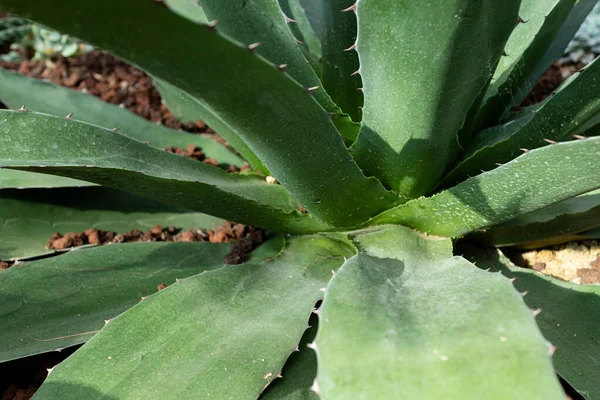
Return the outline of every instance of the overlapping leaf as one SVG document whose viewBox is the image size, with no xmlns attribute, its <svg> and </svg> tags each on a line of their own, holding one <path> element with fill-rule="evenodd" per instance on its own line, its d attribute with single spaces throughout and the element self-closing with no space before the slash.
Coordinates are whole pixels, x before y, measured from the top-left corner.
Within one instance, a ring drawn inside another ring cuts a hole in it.
<svg viewBox="0 0 600 400">
<path fill-rule="evenodd" d="M 322 289 L 332 276 L 331 271 L 337 269 L 354 252 L 346 243 L 317 236 L 308 236 L 289 240 L 283 252 L 269 261 L 222 268 L 185 279 L 150 297 L 115 319 L 66 361 L 55 369 L 36 395 L 40 399 L 75 399 L 88 398 L 86 388 L 93 388 L 104 396 L 120 399 L 156 397 L 161 399 L 210 398 L 255 399 L 278 374 L 302 337 L 314 305 L 323 295 Z"/>
<path fill-rule="evenodd" d="M 528 306 L 543 311 L 535 318 L 540 330 L 556 349 L 553 356 L 553 363 L 558 373 L 586 399 L 592 400 L 600 397 L 600 383 L 597 378 L 600 373 L 600 366 L 597 361 L 600 357 L 600 346 L 598 340 L 598 322 L 600 318 L 600 285 L 577 285 L 539 274 L 532 270 L 517 267 L 498 251 L 472 248 L 462 249 L 467 257 L 483 269 L 488 269 L 492 272 L 499 271 L 508 278 L 516 278 L 514 285 L 517 290 L 527 293 L 524 299 Z"/>
<path fill-rule="evenodd" d="M 281 186 L 267 184 L 260 176 L 228 174 L 221 169 L 153 148 L 128 138 L 116 132 L 80 122 L 33 112 L 0 111 L 0 167 L 9 167 L 85 179 L 91 182 L 139 194 L 146 197 L 224 218 L 257 226 L 300 232 L 323 230 L 326 226 L 296 211 L 297 204 Z"/>
<path fill-rule="evenodd" d="M 600 188 L 600 176 L 597 172 L 600 167 L 600 137 L 562 143 L 532 151 L 494 170 L 469 179 L 452 188 L 428 198 L 417 199 L 380 214 L 371 220 L 371 224 L 398 223 L 427 233 L 448 237 L 458 237 L 475 230 L 490 227 L 563 200 Z"/>
<path fill-rule="evenodd" d="M 57 176 L 31 172 L 5 169 L 0 169 L 0 189 L 15 188 L 40 188 L 63 187 L 77 187 L 94 186 L 95 184 L 79 180 Z"/>
<path fill-rule="evenodd" d="M 184 148 L 189 145 L 196 145 L 200 147 L 207 157 L 212 157 L 221 163 L 241 166 L 243 161 L 229 150 L 212 140 L 201 136 L 175 131 L 148 121 L 118 106 L 106 103 L 91 95 L 83 93 L 0 69 L 0 100 L 11 108 L 16 109 L 23 105 L 30 110 L 60 116 L 64 116 L 71 113 L 73 119 L 112 129 L 117 128 L 119 132 L 133 139 L 143 142 L 147 142 L 150 146 L 161 149 L 169 147 L 180 147 Z"/>
<path fill-rule="evenodd" d="M 354 48 L 357 34 L 357 20 L 352 8 L 356 0 L 324 0 L 322 6 L 325 27 L 323 41 L 323 73 L 322 78 L 323 86 L 342 110 L 350 115 L 354 121 L 360 121 L 362 116 L 363 95 L 361 91 L 362 83 L 360 75 L 356 73 L 359 68 L 358 54 Z"/>
<path fill-rule="evenodd" d="M 358 140 L 352 147 L 357 162 L 368 175 L 376 176 L 387 186 L 408 197 L 417 197 L 431 191 L 458 150 L 456 136 L 469 110 L 489 81 L 490 76 L 503 53 L 505 43 L 517 23 L 520 0 L 499 2 L 495 0 L 447 0 L 440 3 L 390 0 L 361 0 L 357 4 L 359 34 L 357 43 L 364 96 L 363 123 Z"/>
<path fill-rule="evenodd" d="M 489 170 L 496 167 L 498 163 L 508 162 L 523 153 L 522 149 L 529 150 L 549 144 L 544 139 L 554 141 L 572 140 L 571 134 L 584 133 L 586 124 L 596 125 L 600 112 L 600 61 L 597 60 L 578 73 L 562 86 L 558 92 L 540 106 L 532 109 L 523 116 L 500 126 L 487 129 L 481 132 L 465 151 L 463 160 L 450 173 L 441 185 L 451 185 L 464 179 L 468 176 L 477 174 L 482 170 Z"/>
<path fill-rule="evenodd" d="M 545 342 L 536 325 L 532 314 L 508 280 L 500 275 L 484 272 L 460 257 L 451 257 L 449 240 L 427 239 L 405 228 L 390 228 L 371 233 L 363 243 L 359 232 L 354 238 L 363 252 L 346 261 L 329 284 L 319 315 L 319 329 L 316 341 L 320 397 L 325 400 L 360 398 L 374 400 L 409 398 L 478 398 L 483 394 L 492 399 L 563 399 L 564 395 L 553 372 Z M 406 246 L 405 242 L 418 242 L 418 246 Z M 397 243 L 402 243 L 399 252 Z"/>
<path fill-rule="evenodd" d="M 24 190 L 0 190 L 0 260 L 32 257 L 49 252 L 45 246 L 53 233 L 80 232 L 92 228 L 123 233 L 135 229 L 146 230 L 155 225 L 174 226 L 183 229 L 214 229 L 225 221 L 214 217 L 163 204 L 129 193 L 103 187 L 87 187 L 81 188 L 32 189 Z"/>
<path fill-rule="evenodd" d="M 534 248 L 569 242 L 581 238 L 578 234 L 600 226 L 600 191 L 596 190 L 549 206 L 517 218 L 483 232 L 474 234 L 471 238 L 496 247 L 509 246 L 517 246 L 521 248 Z"/>
<path fill-rule="evenodd" d="M 337 130 L 326 113 L 309 91 L 260 57 L 210 29 L 181 18 L 158 5 L 144 0 L 107 0 L 102 2 L 82 3 L 76 0 L 50 0 L 41 4 L 35 0 L 1 0 L 0 5 L 7 10 L 86 40 L 117 55 L 142 68 L 154 76 L 178 87 L 195 98 L 203 101 L 242 138 L 283 186 L 312 214 L 328 223 L 341 226 L 351 226 L 361 222 L 399 202 L 397 196 L 387 192 L 377 180 L 366 178 L 350 156 Z M 106 29 L 106 20 L 111 20 L 111 29 Z"/>
<path fill-rule="evenodd" d="M 231 248 L 231 244 L 193 243 L 131 243 L 76 250 L 64 255 L 20 264 L 0 273 L 0 362 L 58 349 L 85 342 L 100 330 L 107 321 L 140 302 L 142 296 L 148 296 L 158 291 L 157 286 L 163 283 L 169 286 L 179 279 L 223 266 L 223 258 Z"/>
<path fill-rule="evenodd" d="M 518 92 L 524 86 L 529 86 L 538 81 L 528 82 L 531 74 L 555 38 L 577 0 L 522 0 L 519 12 L 520 23 L 512 33 L 505 47 L 505 54 L 500 60 L 493 77 L 482 101 L 482 107 L 478 111 L 474 121 L 462 131 L 459 138 L 462 145 L 466 147 L 473 133 L 495 124 L 513 102 L 513 94 Z"/>
</svg>

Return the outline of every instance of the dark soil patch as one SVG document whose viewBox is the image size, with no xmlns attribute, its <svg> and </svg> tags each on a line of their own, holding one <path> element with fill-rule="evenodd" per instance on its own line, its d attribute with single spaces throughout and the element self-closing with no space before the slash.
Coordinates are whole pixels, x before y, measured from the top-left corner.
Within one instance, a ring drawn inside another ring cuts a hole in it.
<svg viewBox="0 0 600 400">
<path fill-rule="evenodd" d="M 221 164 L 213 158 L 207 158 L 200 147 L 192 144 L 185 147 L 187 148 L 171 147 L 164 149 L 169 152 L 189 158 L 195 160 L 200 161 L 206 164 L 218 167 L 224 169 L 228 172 L 235 173 L 249 169 L 249 165 L 246 163 L 240 168 L 234 165 L 225 164 Z"/>
<path fill-rule="evenodd" d="M 48 80 L 56 84 L 73 89 L 87 92 L 109 103 L 121 105 L 141 117 L 177 130 L 181 129 L 193 133 L 214 133 L 204 122 L 184 123 L 178 122 L 162 103 L 160 95 L 153 85 L 150 77 L 143 72 L 108 54 L 101 51 L 93 51 L 89 53 L 68 58 L 58 57 L 50 62 L 44 61 L 23 61 L 19 63 L 0 61 L 0 68 L 12 70 L 29 77 Z"/>
<path fill-rule="evenodd" d="M 48 370 L 52 368 L 61 362 L 73 353 L 79 346 L 75 346 L 58 352 L 58 351 L 37 355 L 0 364 L 0 400 L 29 400 L 41 385 L 48 375 Z"/>
<path fill-rule="evenodd" d="M 236 241 L 231 251 L 225 258 L 225 264 L 239 264 L 243 262 L 248 254 L 265 240 L 265 231 L 256 228 L 230 222 L 227 222 L 214 230 L 201 229 L 184 231 L 175 227 L 167 227 L 155 226 L 145 232 L 135 229 L 125 233 L 120 233 L 93 229 L 89 229 L 83 232 L 71 232 L 63 234 L 55 232 L 48 241 L 46 248 L 51 249 L 62 250 L 89 244 L 94 245 L 103 245 L 115 243 L 148 242 L 201 242 L 222 243 L 232 241 Z"/>
</svg>

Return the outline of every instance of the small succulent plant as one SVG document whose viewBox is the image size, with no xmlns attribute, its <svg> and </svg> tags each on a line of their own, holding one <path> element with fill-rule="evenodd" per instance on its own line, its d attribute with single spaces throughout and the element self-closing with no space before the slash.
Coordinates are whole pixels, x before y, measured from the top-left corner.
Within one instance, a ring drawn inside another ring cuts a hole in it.
<svg viewBox="0 0 600 400">
<path fill-rule="evenodd" d="M 69 57 L 88 52 L 94 49 L 91 46 L 81 42 L 77 39 L 46 28 L 38 24 L 32 23 L 20 18 L 5 18 L 0 20 L 0 44 L 10 43 L 12 51 L 2 57 L 8 61 L 20 61 L 20 56 L 18 50 L 22 49 L 26 50 L 31 49 L 33 53 L 32 60 L 50 59 L 58 55 L 65 57 Z"/>
<path fill-rule="evenodd" d="M 83 39 L 151 74 L 167 106 L 182 121 L 204 120 L 235 149 L 235 153 L 210 139 L 160 127 L 94 97 L 3 71 L 0 81 L 0 98 L 13 109 L 0 112 L 0 257 L 9 268 L 0 273 L 0 362 L 86 343 L 51 372 L 34 399 L 344 399 L 565 399 L 556 372 L 586 399 L 600 399 L 599 286 L 565 283 L 513 265 L 498 248 L 541 246 L 600 236 L 600 137 L 600 61 L 592 62 L 564 83 L 546 101 L 524 109 L 519 106 L 546 69 L 559 58 L 596 1 L 582 0 L 349 0 L 202 0 L 178 6 L 145 0 L 0 0 L 0 9 Z M 99 229 L 121 232 L 159 224 L 198 229 L 221 223 L 223 218 L 267 230 L 270 238 L 238 265 L 223 265 L 237 243 L 121 243 L 50 254 L 43 247 L 53 232 Z M 163 150 L 191 145 L 220 163 L 251 168 L 234 174 Z"/>
</svg>

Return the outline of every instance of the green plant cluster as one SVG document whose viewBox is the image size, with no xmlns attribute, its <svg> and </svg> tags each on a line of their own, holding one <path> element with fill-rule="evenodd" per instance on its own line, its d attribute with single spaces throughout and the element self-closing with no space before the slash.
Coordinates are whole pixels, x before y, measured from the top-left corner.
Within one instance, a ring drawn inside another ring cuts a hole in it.
<svg viewBox="0 0 600 400">
<path fill-rule="evenodd" d="M 69 57 L 89 52 L 94 48 L 84 43 L 77 39 L 46 28 L 38 24 L 32 23 L 20 18 L 9 17 L 9 18 L 0 19 L 0 44 L 10 44 L 11 51 L 9 53 L 2 55 L 2 60 L 19 62 L 21 58 L 20 50 L 26 52 L 31 50 L 33 53 L 32 60 L 38 60 L 51 59 L 59 55 L 65 57 Z"/>
<path fill-rule="evenodd" d="M 600 286 L 567 283 L 514 266 L 499 250 L 504 247 L 529 248 L 600 237 L 600 60 L 587 64 L 540 104 L 522 108 L 521 103 L 542 75 L 561 55 L 597 0 L 279 0 L 121 1 L 39 0 L 0 0 L 0 9 L 82 39 L 150 73 L 168 108 L 182 121 L 203 120 L 231 145 L 235 152 L 209 138 L 169 130 L 86 94 L 0 70 L 0 99 L 13 109 L 0 111 L 0 259 L 17 261 L 0 274 L 0 363 L 86 343 L 52 371 L 36 394 L 35 400 L 104 399 L 327 399 L 565 399 L 557 374 L 586 399 L 600 399 Z M 79 247 L 58 254 L 43 248 L 52 232 L 80 232 L 90 228 L 121 232 L 168 224 L 187 229 L 214 228 L 225 219 L 266 229 L 270 238 L 238 265 L 224 265 L 224 257 L 236 247 L 231 243 L 126 243 Z M 225 165 L 250 165 L 248 172 L 232 173 L 163 150 L 192 144 Z"/>
</svg>

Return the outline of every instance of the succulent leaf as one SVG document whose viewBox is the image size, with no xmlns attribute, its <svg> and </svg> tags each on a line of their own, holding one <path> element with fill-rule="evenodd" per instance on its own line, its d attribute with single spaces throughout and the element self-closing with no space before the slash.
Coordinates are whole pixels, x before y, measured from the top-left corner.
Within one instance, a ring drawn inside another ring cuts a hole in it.
<svg viewBox="0 0 600 400">
<path fill-rule="evenodd" d="M 64 187 L 76 187 L 95 186 L 95 184 L 79 180 L 57 176 L 38 173 L 0 168 L 0 189 L 6 189 L 15 188 L 19 189 L 30 188 L 41 188 Z"/>
<path fill-rule="evenodd" d="M 323 295 L 322 289 L 345 258 L 352 256 L 353 250 L 345 243 L 320 236 L 306 236 L 289 240 L 284 251 L 270 261 L 225 267 L 182 280 L 146 299 L 112 321 L 65 362 L 56 367 L 36 395 L 40 400 L 59 398 L 66 400 L 86 398 L 86 387 L 91 387 L 106 396 L 122 399 L 135 397 L 170 399 L 193 398 L 255 399 L 277 377 L 289 355 L 293 353 L 307 327 L 307 322 L 315 304 Z M 78 385 L 75 389 L 67 390 L 68 385 Z"/>
<path fill-rule="evenodd" d="M 546 207 L 524 215 L 482 232 L 475 232 L 470 238 L 495 247 L 514 246 L 529 249 L 564 243 L 585 238 L 577 235 L 595 228 L 600 227 L 600 190 L 596 190 Z"/>
<path fill-rule="evenodd" d="M 199 146 L 206 155 L 217 160 L 222 163 L 234 165 L 241 167 L 243 163 L 241 159 L 223 146 L 212 140 L 201 136 L 175 131 L 148 121 L 118 106 L 107 103 L 94 96 L 0 69 L 0 98 L 4 104 L 14 109 L 19 108 L 23 103 L 30 110 L 57 116 L 64 116 L 71 113 L 74 119 L 111 129 L 117 128 L 120 133 L 133 139 L 143 142 L 147 142 L 150 146 L 160 149 L 174 146 L 183 148 L 192 144 Z"/>
<path fill-rule="evenodd" d="M 353 121 L 359 122 L 362 116 L 363 96 L 361 91 L 362 81 L 359 72 L 359 64 L 358 55 L 354 47 L 357 36 L 357 21 L 354 9 L 356 0 L 324 0 L 322 3 L 325 28 L 323 40 L 323 70 L 322 81 L 325 89 L 342 110 L 351 116 Z"/>
<path fill-rule="evenodd" d="M 98 3 L 82 3 L 76 0 L 50 1 L 41 4 L 34 0 L 0 0 L 0 5 L 9 10 L 85 39 L 126 59 L 158 78 L 176 86 L 194 97 L 203 101 L 240 136 L 279 182 L 314 216 L 328 223 L 340 226 L 353 226 L 404 200 L 389 192 L 374 178 L 368 179 L 350 157 L 341 137 L 327 114 L 308 90 L 249 49 L 231 41 L 208 27 L 195 24 L 167 11 L 161 6 L 145 0 L 109 0 Z M 105 20 L 111 20 L 114 29 L 106 30 Z M 158 55 L 163 62 L 155 62 Z M 349 199 L 342 204 L 340 199 Z M 67 13 L 73 17 L 64 18 Z"/>
<path fill-rule="evenodd" d="M 591 121 L 595 125 L 600 114 L 600 60 L 596 60 L 563 85 L 557 92 L 540 106 L 529 111 L 524 116 L 497 127 L 490 128 L 479 133 L 466 150 L 463 160 L 454 168 L 444 180 L 441 185 L 450 185 L 463 180 L 469 176 L 476 175 L 482 169 L 487 171 L 496 167 L 498 163 L 505 163 L 515 158 L 523 153 L 523 148 L 529 150 L 548 145 L 554 141 L 572 140 L 572 135 L 580 133 L 581 128 Z M 596 131 L 586 131 L 586 135 Z"/>
<path fill-rule="evenodd" d="M 483 249 L 469 247 L 463 249 L 465 256 L 479 267 L 494 272 L 498 271 L 508 278 L 514 279 L 514 286 L 518 291 L 528 293 L 523 299 L 530 308 L 543 310 L 536 318 L 537 324 L 554 352 L 552 360 L 556 371 L 587 400 L 597 399 L 600 395 L 600 383 L 597 378 L 600 373 L 600 367 L 596 361 L 600 356 L 600 347 L 597 336 L 598 328 L 597 324 L 600 319 L 600 285 L 577 285 L 539 274 L 532 270 L 516 267 L 499 250 Z"/>
<path fill-rule="evenodd" d="M 154 79 L 154 84 L 170 111 L 178 119 L 185 122 L 193 122 L 200 120 L 205 122 L 234 148 L 239 154 L 243 156 L 254 169 L 268 176 L 271 174 L 254 153 L 250 150 L 246 144 L 235 131 L 207 107 L 205 103 L 201 104 L 199 101 L 176 87 L 158 79 Z"/>
<path fill-rule="evenodd" d="M 251 225 L 302 232 L 325 230 L 327 226 L 297 211 L 297 202 L 279 185 L 268 184 L 261 176 L 251 175 L 228 174 L 221 169 L 150 147 L 113 131 L 69 119 L 30 112 L 9 111 L 3 110 L 0 115 L 0 166 L 64 176 L 80 179 L 131 192 L 160 201 Z"/>
<path fill-rule="evenodd" d="M 456 135 L 462 125 L 467 112 L 487 84 L 494 69 L 504 50 L 504 46 L 517 22 L 520 0 L 500 2 L 493 0 L 449 0 L 442 3 L 389 0 L 362 0 L 358 3 L 358 39 L 357 43 L 364 96 L 363 124 L 357 142 L 351 147 L 356 160 L 367 175 L 378 177 L 386 186 L 408 197 L 418 197 L 431 191 L 459 150 Z"/>
<path fill-rule="evenodd" d="M 50 237 L 55 233 L 82 232 L 91 228 L 122 233 L 134 229 L 147 230 L 156 225 L 167 226 L 175 226 L 182 229 L 213 229 L 223 223 L 221 219 L 156 202 L 127 192 L 97 186 L 95 187 L 13 190 L 0 190 L 0 260 L 32 257 L 54 252 L 45 248 Z"/>
<path fill-rule="evenodd" d="M 314 341 L 318 326 L 318 318 L 312 317 L 309 321 L 310 328 L 304 334 L 296 350 L 288 359 L 281 373 L 282 378 L 275 381 L 268 387 L 259 398 L 259 400 L 319 400 L 319 396 L 311 389 L 317 372 L 317 362 L 315 353 L 307 347 Z"/>
<path fill-rule="evenodd" d="M 199 23 L 208 23 L 209 21 L 206 16 L 198 0 L 164 0 L 164 3 L 172 10 L 178 14 L 194 22 Z"/>
<path fill-rule="evenodd" d="M 454 187 L 427 198 L 419 198 L 378 215 L 368 223 L 373 224 L 401 224 L 430 234 L 448 237 L 459 237 L 475 230 L 490 227 L 557 202 L 600 188 L 600 177 L 597 173 L 600 163 L 600 137 L 562 143 L 534 150 L 524 154 L 509 163 L 493 170 L 468 179 Z"/>
<path fill-rule="evenodd" d="M 519 12 L 520 22 L 511 35 L 505 47 L 505 54 L 501 59 L 482 101 L 482 106 L 478 111 L 474 121 L 468 124 L 459 134 L 459 141 L 463 147 L 467 146 L 473 134 L 482 129 L 494 125 L 513 103 L 513 94 L 519 92 L 523 86 L 530 88 L 538 81 L 527 81 L 548 47 L 552 43 L 577 0 L 522 0 Z"/>
<path fill-rule="evenodd" d="M 106 322 L 140 302 L 140 297 L 154 294 L 161 283 L 169 285 L 180 279 L 223 266 L 223 258 L 231 248 L 231 244 L 193 243 L 130 243 L 82 249 L 57 257 L 22 263 L 0 273 L 0 312 L 3 322 L 0 326 L 0 362 L 64 348 L 85 342 L 100 330 Z"/>
<path fill-rule="evenodd" d="M 425 246 L 405 246 L 404 237 L 419 234 L 399 226 L 370 234 L 369 243 L 362 243 L 360 233 L 353 237 L 362 251 L 344 263 L 329 284 L 319 314 L 320 323 L 316 343 L 320 397 L 324 400 L 344 399 L 457 398 L 478 398 L 483 393 L 493 399 L 563 399 L 564 395 L 553 371 L 545 342 L 536 325 L 532 313 L 506 278 L 479 270 L 463 258 L 428 252 Z M 394 254 L 398 245 L 386 246 L 381 243 L 395 236 L 396 243 L 403 243 L 401 252 Z M 422 239 L 438 243 L 440 239 Z"/>
</svg>

